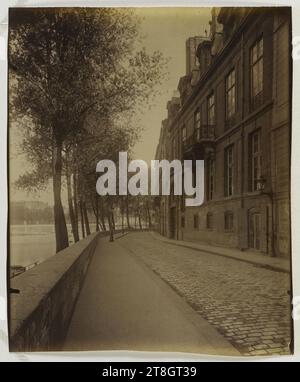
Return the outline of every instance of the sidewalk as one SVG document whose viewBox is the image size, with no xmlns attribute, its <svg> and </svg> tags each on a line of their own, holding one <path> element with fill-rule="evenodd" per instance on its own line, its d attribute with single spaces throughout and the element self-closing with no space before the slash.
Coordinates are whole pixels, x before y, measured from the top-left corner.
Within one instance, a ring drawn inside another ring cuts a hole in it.
<svg viewBox="0 0 300 382">
<path fill-rule="evenodd" d="M 125 350 L 189 352 L 207 354 L 229 355 L 240 356 L 239 352 L 203 318 L 198 314 L 167 284 L 134 255 L 122 246 L 122 241 L 117 240 L 110 243 L 107 238 L 100 238 L 88 270 L 84 284 L 79 296 L 70 325 L 63 350 Z"/>
<path fill-rule="evenodd" d="M 151 232 L 155 239 L 160 240 L 166 243 L 192 249 L 199 251 L 204 252 L 237 260 L 253 264 L 264 268 L 282 272 L 289 273 L 290 271 L 290 261 L 287 259 L 263 255 L 253 251 L 242 251 L 232 248 L 227 248 L 199 243 L 180 240 L 169 239 L 161 235 L 156 232 Z"/>
</svg>

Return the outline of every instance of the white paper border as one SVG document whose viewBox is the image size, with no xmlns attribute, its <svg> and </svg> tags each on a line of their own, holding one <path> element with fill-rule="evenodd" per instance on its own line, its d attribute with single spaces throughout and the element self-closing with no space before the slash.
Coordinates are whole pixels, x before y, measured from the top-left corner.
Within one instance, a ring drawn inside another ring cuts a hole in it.
<svg viewBox="0 0 300 382">
<path fill-rule="evenodd" d="M 224 357 L 197 355 L 179 353 L 139 352 L 80 352 L 68 353 L 64 352 L 50 353 L 8 353 L 8 345 L 6 311 L 6 276 L 7 230 L 7 64 L 6 57 L 8 8 L 19 6 L 88 6 L 92 7 L 111 6 L 129 7 L 140 6 L 154 7 L 170 6 L 185 7 L 192 6 L 196 7 L 213 6 L 293 6 L 292 24 L 293 28 L 293 37 L 300 36 L 300 4 L 295 1 L 262 1 L 258 0 L 252 1 L 178 1 L 143 1 L 138 0 L 124 1 L 71 1 L 45 1 L 20 0 L 14 1 L 1 0 L 0 5 L 0 82 L 1 86 L 0 95 L 0 164 L 0 216 L 0 244 L 1 248 L 0 257 L 0 361 L 91 361 L 218 361 L 267 361 L 271 362 L 300 361 L 300 320 L 294 321 L 295 356 L 249 357 Z M 300 96 L 300 59 L 293 61 L 292 144 L 291 195 L 292 202 L 291 209 L 292 233 L 293 279 L 293 298 L 300 296 L 300 208 L 300 198 L 297 193 L 300 188 L 300 148 L 300 131 L 298 127 L 300 119 L 300 110 L 299 106 Z"/>
</svg>

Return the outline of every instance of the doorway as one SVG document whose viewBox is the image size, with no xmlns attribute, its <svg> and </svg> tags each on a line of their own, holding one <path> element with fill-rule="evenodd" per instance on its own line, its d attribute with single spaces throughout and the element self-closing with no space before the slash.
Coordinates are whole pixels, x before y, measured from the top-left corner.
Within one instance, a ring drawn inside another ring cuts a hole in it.
<svg viewBox="0 0 300 382">
<path fill-rule="evenodd" d="M 259 213 L 250 213 L 249 216 L 249 248 L 256 250 L 260 250 L 261 248 L 261 214 Z"/>
</svg>

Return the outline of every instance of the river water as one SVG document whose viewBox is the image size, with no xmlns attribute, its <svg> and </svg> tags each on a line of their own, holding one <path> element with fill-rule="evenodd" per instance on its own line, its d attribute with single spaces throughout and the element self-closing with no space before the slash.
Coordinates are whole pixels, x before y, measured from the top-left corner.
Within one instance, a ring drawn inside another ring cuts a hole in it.
<svg viewBox="0 0 300 382">
<path fill-rule="evenodd" d="M 41 224 L 37 225 L 10 225 L 10 262 L 11 266 L 21 265 L 26 267 L 37 262 L 41 262 L 55 254 L 55 248 L 56 250 L 54 225 L 49 224 Z M 74 242 L 70 225 L 68 224 L 69 240 L 71 246 Z M 91 232 L 95 232 L 95 224 L 90 224 Z"/>
</svg>

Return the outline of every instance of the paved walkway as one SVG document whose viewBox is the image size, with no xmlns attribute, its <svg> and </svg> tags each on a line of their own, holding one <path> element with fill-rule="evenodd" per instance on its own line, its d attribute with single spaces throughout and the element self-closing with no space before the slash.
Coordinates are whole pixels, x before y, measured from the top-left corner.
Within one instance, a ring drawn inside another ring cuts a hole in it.
<svg viewBox="0 0 300 382">
<path fill-rule="evenodd" d="M 208 245 L 200 243 L 188 241 L 178 240 L 172 240 L 160 235 L 155 232 L 151 232 L 155 239 L 160 240 L 166 243 L 196 250 L 237 260 L 242 261 L 261 266 L 267 269 L 279 271 L 287 273 L 291 272 L 290 271 L 290 260 L 285 258 L 272 257 L 265 255 L 252 251 L 241 251 L 237 249 L 231 248 L 226 248 L 218 246 Z"/>
<path fill-rule="evenodd" d="M 128 234 L 117 241 L 131 252 L 170 285 L 189 303 L 198 314 L 209 322 L 239 350 L 243 355 L 260 355 L 289 354 L 288 345 L 291 339 L 291 304 L 288 292 L 290 288 L 290 276 L 287 272 L 275 271 L 254 262 L 247 262 L 224 255 L 218 255 L 206 250 L 195 249 L 186 245 L 172 245 L 163 238 L 150 232 L 138 232 Z"/>
<path fill-rule="evenodd" d="M 132 233 L 112 243 L 108 243 L 108 238 L 101 238 L 92 260 L 73 315 L 63 350 L 119 350 L 182 351 L 211 354 L 239 355 L 240 353 L 210 324 L 198 314 L 167 284 L 127 249 L 123 247 L 122 242 L 126 237 L 127 243 Z"/>
</svg>

